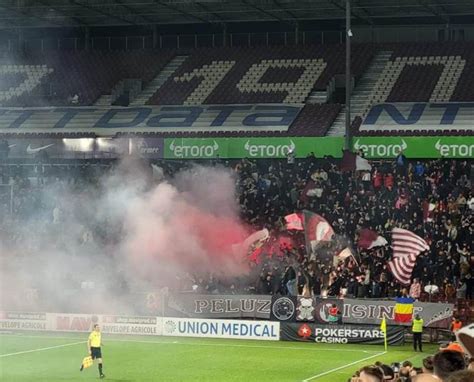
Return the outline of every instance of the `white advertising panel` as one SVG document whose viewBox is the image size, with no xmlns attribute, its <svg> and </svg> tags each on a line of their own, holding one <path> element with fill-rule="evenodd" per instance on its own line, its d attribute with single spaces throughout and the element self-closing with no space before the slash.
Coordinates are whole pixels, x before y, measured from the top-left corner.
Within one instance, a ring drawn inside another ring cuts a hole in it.
<svg viewBox="0 0 474 382">
<path fill-rule="evenodd" d="M 120 334 L 143 335 L 162 335 L 162 319 L 157 317 L 119 316 L 110 316 L 104 315 L 100 317 L 100 322 L 103 333 Z"/>
<path fill-rule="evenodd" d="M 163 336 L 170 336 L 198 337 L 219 338 L 245 339 L 266 340 L 279 340 L 280 336 L 280 322 L 262 321 L 226 320 L 218 319 L 199 319 L 177 318 L 163 318 Z"/>
<path fill-rule="evenodd" d="M 0 330 L 27 330 L 40 331 L 49 330 L 48 319 L 46 313 L 32 312 L 0 312 Z"/>
</svg>

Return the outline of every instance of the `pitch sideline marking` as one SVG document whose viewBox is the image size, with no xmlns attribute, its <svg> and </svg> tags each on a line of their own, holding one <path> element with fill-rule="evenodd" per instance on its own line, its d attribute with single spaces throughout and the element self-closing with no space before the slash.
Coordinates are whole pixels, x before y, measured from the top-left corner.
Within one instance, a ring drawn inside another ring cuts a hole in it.
<svg viewBox="0 0 474 382">
<path fill-rule="evenodd" d="M 136 340 L 118 339 L 111 339 L 108 341 L 140 343 L 165 344 L 177 344 L 181 345 L 202 346 L 217 346 L 232 347 L 255 348 L 282 349 L 301 350 L 316 350 L 321 351 L 321 348 L 315 349 L 299 347 L 272 346 L 258 345 L 233 344 L 231 345 L 227 344 L 207 343 L 193 343 L 173 341 L 173 342 Z M 357 349 L 336 349 L 326 348 L 325 350 L 333 350 L 351 352 L 361 352 L 361 350 Z M 369 353 L 370 351 L 363 350 L 362 352 Z"/>
<path fill-rule="evenodd" d="M 160 341 L 132 340 L 133 339 L 111 339 L 113 338 L 107 340 L 107 342 L 120 342 L 143 343 L 173 345 L 205 346 L 217 346 L 232 347 L 255 348 L 281 349 L 300 350 L 318 351 L 325 350 L 330 350 L 350 352 L 362 352 L 368 354 L 376 352 L 371 350 L 349 349 L 323 348 L 319 347 L 318 348 L 302 347 L 278 346 L 257 345 L 235 344 L 205 343 L 181 342 L 175 341 L 170 342 Z M 38 336 L 32 335 L 8 334 L 2 334 L 7 335 L 20 337 L 27 338 L 48 338 L 67 339 L 71 339 L 72 337 L 49 336 L 39 335 Z M 376 353 L 379 354 L 378 350 Z"/>
<path fill-rule="evenodd" d="M 314 379 L 327 375 L 346 368 L 357 364 L 368 360 L 376 357 L 381 356 L 387 353 L 386 351 L 379 353 L 362 359 L 342 366 L 338 367 L 322 373 L 313 376 L 303 380 L 302 382 L 308 382 Z"/>
<path fill-rule="evenodd" d="M 35 352 L 43 351 L 52 349 L 66 347 L 85 343 L 88 341 L 79 341 L 81 342 L 76 342 L 72 343 L 64 344 L 48 347 L 23 351 L 5 354 L 1 354 L 0 357 L 1 358 L 17 355 Z"/>
</svg>

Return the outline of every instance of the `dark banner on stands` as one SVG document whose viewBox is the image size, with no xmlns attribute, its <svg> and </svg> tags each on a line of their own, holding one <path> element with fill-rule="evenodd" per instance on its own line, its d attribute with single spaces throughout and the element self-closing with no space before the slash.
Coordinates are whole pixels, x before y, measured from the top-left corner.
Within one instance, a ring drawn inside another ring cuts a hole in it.
<svg viewBox="0 0 474 382">
<path fill-rule="evenodd" d="M 166 301 L 164 314 L 169 317 L 206 318 L 250 318 L 269 319 L 271 308 L 271 296 L 259 295 L 206 295 L 184 294 L 170 296 Z"/>
<path fill-rule="evenodd" d="M 371 325 L 321 325 L 309 323 L 296 323 L 282 322 L 281 325 L 280 339 L 287 341 L 299 341 L 323 343 L 354 343 L 380 345 L 384 345 L 384 336 L 379 326 Z M 389 345 L 400 345 L 404 343 L 404 338 L 405 328 L 401 326 L 389 326 L 387 329 L 387 340 Z"/>
<path fill-rule="evenodd" d="M 395 301 L 369 300 L 348 299 L 344 299 L 343 322 L 357 324 L 372 324 L 379 325 L 383 317 L 387 318 L 389 324 L 395 323 L 394 318 Z M 428 303 L 414 302 L 414 314 L 419 314 L 424 321 L 425 327 L 442 328 L 448 328 L 453 315 L 453 304 L 441 303 Z M 406 323 L 403 325 L 411 325 L 411 323 Z"/>
<path fill-rule="evenodd" d="M 407 325 L 411 325 L 411 323 L 396 323 L 394 319 L 395 300 L 345 299 L 341 299 L 313 297 L 308 298 L 298 297 L 296 305 L 296 312 L 294 321 L 311 322 L 326 324 L 330 323 L 361 324 L 366 325 L 368 324 L 379 325 L 384 317 L 388 320 L 388 324 Z M 453 315 L 453 305 L 445 303 L 428 303 L 414 302 L 414 314 L 418 314 L 423 318 L 425 327 L 438 328 L 448 328 Z M 291 318 L 286 318 L 287 314 L 272 314 L 272 318 L 281 321 L 291 321 Z M 273 307 L 277 301 L 283 301 L 284 297 L 278 298 L 274 297 Z M 292 306 L 288 302 L 288 309 Z M 285 318 L 280 320 L 279 316 Z"/>
<path fill-rule="evenodd" d="M 249 318 L 268 319 L 285 322 L 305 322 L 321 324 L 332 324 L 379 325 L 385 316 L 389 325 L 399 324 L 394 321 L 395 301 L 362 299 L 343 299 L 312 297 L 311 298 L 288 296 L 247 295 L 199 295 L 191 293 L 184 293 L 167 296 L 157 296 L 157 300 L 154 304 L 155 308 L 149 309 L 148 313 L 170 317 L 203 318 Z M 448 328 L 453 314 L 453 305 L 444 303 L 426 303 L 414 302 L 414 314 L 419 314 L 424 319 L 425 327 L 440 328 Z M 403 325 L 411 325 L 410 322 Z"/>
<path fill-rule="evenodd" d="M 293 296 L 273 296 L 272 300 L 271 313 L 271 319 L 279 321 L 295 321 L 297 312 L 297 298 Z"/>
<path fill-rule="evenodd" d="M 324 324 L 331 323 L 342 323 L 343 300 L 339 299 L 324 299 L 316 297 L 315 298 L 311 298 L 298 297 L 297 304 L 297 308 L 296 321 L 301 321 L 316 322 Z"/>
</svg>

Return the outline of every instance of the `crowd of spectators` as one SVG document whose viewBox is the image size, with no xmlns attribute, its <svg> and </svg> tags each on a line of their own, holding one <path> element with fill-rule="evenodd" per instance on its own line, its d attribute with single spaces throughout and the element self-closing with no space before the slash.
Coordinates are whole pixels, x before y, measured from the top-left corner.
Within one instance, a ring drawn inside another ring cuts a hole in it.
<svg viewBox="0 0 474 382">
<path fill-rule="evenodd" d="M 218 275 L 178 275 L 173 289 L 197 291 L 203 293 L 320 294 L 378 298 L 393 297 L 401 293 L 403 286 L 397 283 L 386 266 L 392 255 L 390 245 L 369 250 L 357 248 L 358 234 L 362 228 L 371 228 L 390 242 L 390 232 L 393 227 L 406 228 L 427 240 L 431 250 L 419 255 L 413 274 L 413 284 L 410 289 L 415 298 L 452 300 L 458 297 L 472 298 L 474 278 L 474 255 L 472 246 L 474 203 L 472 184 L 472 162 L 468 160 L 426 160 L 408 161 L 402 154 L 394 160 L 372 161 L 372 170 L 358 171 L 341 171 L 339 161 L 332 158 L 317 159 L 313 155 L 304 159 L 266 160 L 214 161 L 205 165 L 230 167 L 235 174 L 237 195 L 242 219 L 256 229 L 269 228 L 272 237 L 263 247 L 259 257 L 253 259 L 249 275 L 238 280 L 224 280 Z M 11 167 L 0 167 L 0 184 L 9 184 L 11 188 L 0 187 L 1 196 L 0 240 L 23 240 L 12 234 L 12 227 L 30 219 L 33 210 L 36 219 L 51 223 L 60 220 L 61 209 L 55 201 L 38 191 L 45 185 L 76 190 L 78 199 L 94 193 L 94 186 L 108 170 L 110 166 L 90 165 L 50 168 L 39 165 L 29 175 L 19 166 L 14 172 Z M 305 209 L 309 210 L 325 217 L 332 225 L 339 241 L 351 245 L 357 256 L 338 262 L 334 262 L 334 248 L 322 248 L 313 255 L 306 252 L 303 234 L 285 230 L 284 216 Z M 86 243 L 93 239 L 108 243 L 120 234 L 120 227 L 85 224 L 81 238 Z M 156 164 L 169 177 L 191 163 L 183 161 L 162 161 Z M 78 214 L 84 214 L 84 222 L 91 222 L 94 211 L 87 211 L 78 203 Z M 436 285 L 438 293 L 426 296 L 425 285 Z M 9 196 L 13 189 L 13 201 Z M 430 204 L 435 208 L 424 208 Z"/>
<path fill-rule="evenodd" d="M 472 382 L 474 379 L 474 360 L 458 344 L 455 348 L 451 344 L 445 347 L 441 347 L 437 353 L 432 356 L 428 356 L 424 358 L 420 367 L 416 367 L 409 361 L 388 365 L 378 362 L 372 365 L 367 365 L 358 370 L 348 382 L 381 382 L 385 381 L 402 382 L 434 382 L 438 381 L 449 382 Z"/>
<path fill-rule="evenodd" d="M 243 161 L 239 166 L 239 193 L 243 216 L 257 227 L 266 226 L 270 229 L 282 226 L 282 217 L 296 210 L 307 209 L 323 216 L 331 223 L 337 235 L 356 246 L 361 228 L 370 228 L 390 241 L 390 232 L 393 227 L 405 228 L 424 238 L 430 245 L 430 251 L 421 254 L 412 275 L 416 285 L 411 288 L 417 298 L 422 297 L 425 285 L 436 285 L 440 296 L 448 300 L 458 297 L 472 298 L 474 257 L 472 245 L 474 199 L 471 185 L 472 165 L 470 161 L 438 160 L 409 162 L 402 156 L 396 160 L 372 163 L 372 171 L 343 172 L 335 161 L 327 159 L 321 161 L 311 157 L 293 164 L 281 162 L 257 162 Z M 320 294 L 323 288 L 331 295 L 340 295 L 342 290 L 348 295 L 360 297 L 392 297 L 398 295 L 402 288 L 392 276 L 387 267 L 387 262 L 393 253 L 388 245 L 367 251 L 357 249 L 359 263 L 351 260 L 334 264 L 330 255 L 329 262 L 324 262 L 324 250 L 314 256 L 306 255 L 304 246 L 299 246 L 291 251 L 294 256 L 285 256 L 282 262 L 269 261 L 257 283 L 257 291 L 269 293 L 292 293 L 287 286 L 289 280 L 296 279 L 299 294 L 308 283 L 314 294 Z M 429 211 L 424 207 L 430 204 L 435 208 Z"/>
</svg>

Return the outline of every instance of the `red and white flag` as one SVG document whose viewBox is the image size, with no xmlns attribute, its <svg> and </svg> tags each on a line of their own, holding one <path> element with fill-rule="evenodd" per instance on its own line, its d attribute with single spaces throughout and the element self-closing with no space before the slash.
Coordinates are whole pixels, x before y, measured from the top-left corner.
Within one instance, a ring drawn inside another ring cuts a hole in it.
<svg viewBox="0 0 474 382">
<path fill-rule="evenodd" d="M 262 252 L 262 247 L 265 242 L 270 238 L 268 229 L 262 229 L 262 230 L 255 232 L 246 238 L 244 242 L 237 244 L 233 245 L 232 248 L 235 255 L 240 257 L 248 255 L 248 260 L 254 262 L 259 263 L 259 258 Z"/>
<path fill-rule="evenodd" d="M 360 156 L 347 150 L 344 150 L 342 159 L 340 167 L 342 171 L 371 171 L 372 167 L 367 159 L 363 158 Z"/>
<path fill-rule="evenodd" d="M 378 236 L 378 232 L 365 228 L 359 232 L 358 247 L 361 248 L 365 249 L 369 249 L 380 246 L 384 246 L 388 244 L 387 240 L 383 237 L 379 235 Z"/>
<path fill-rule="evenodd" d="M 332 241 L 334 235 L 334 231 L 330 224 L 321 216 L 306 210 L 304 212 L 304 223 L 306 244 L 308 253 L 314 252 L 317 245 L 321 242 L 327 242 Z"/>
<path fill-rule="evenodd" d="M 416 257 L 422 252 L 429 250 L 430 248 L 426 241 L 410 231 L 399 228 L 394 228 L 392 231 L 392 237 L 393 259 L 388 264 L 391 271 L 394 276 L 402 285 L 406 285 L 410 284 L 412 272 L 416 262 Z"/>
<path fill-rule="evenodd" d="M 434 217 L 436 206 L 436 204 L 428 202 L 429 201 L 424 201 L 422 205 L 423 209 L 423 218 L 424 222 L 432 222 L 434 221 Z"/>
<path fill-rule="evenodd" d="M 338 265 L 339 261 L 342 261 L 349 257 L 353 256 L 353 254 L 350 248 L 348 247 L 346 247 L 346 248 L 342 250 L 337 254 L 334 256 L 333 261 L 333 265 L 336 266 Z"/>
<path fill-rule="evenodd" d="M 303 224 L 302 217 L 301 213 L 295 213 L 285 216 L 286 226 L 287 230 L 304 230 Z"/>
<path fill-rule="evenodd" d="M 351 250 L 349 249 L 351 248 L 346 247 L 346 248 L 339 252 L 335 257 L 336 257 L 340 260 L 343 260 L 353 255 Z"/>
</svg>

